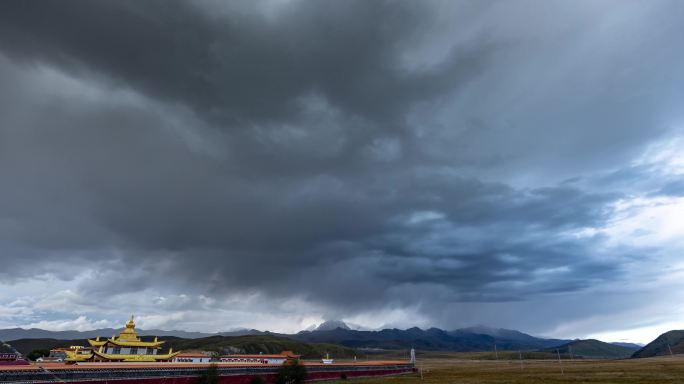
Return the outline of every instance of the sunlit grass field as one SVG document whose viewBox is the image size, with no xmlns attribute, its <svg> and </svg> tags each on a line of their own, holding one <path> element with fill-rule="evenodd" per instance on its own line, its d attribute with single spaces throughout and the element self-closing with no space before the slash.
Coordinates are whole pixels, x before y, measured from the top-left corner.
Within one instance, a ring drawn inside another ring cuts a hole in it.
<svg viewBox="0 0 684 384">
<path fill-rule="evenodd" d="M 684 355 L 643 359 L 611 360 L 564 360 L 560 363 L 556 360 L 524 360 L 521 367 L 520 362 L 515 360 L 474 360 L 472 355 L 454 354 L 420 358 L 417 365 L 422 371 L 422 380 L 420 374 L 395 377 L 338 381 L 337 383 L 349 382 L 373 384 L 385 383 L 396 384 L 499 383 L 592 383 L 598 384 L 619 383 L 684 383 Z"/>
</svg>

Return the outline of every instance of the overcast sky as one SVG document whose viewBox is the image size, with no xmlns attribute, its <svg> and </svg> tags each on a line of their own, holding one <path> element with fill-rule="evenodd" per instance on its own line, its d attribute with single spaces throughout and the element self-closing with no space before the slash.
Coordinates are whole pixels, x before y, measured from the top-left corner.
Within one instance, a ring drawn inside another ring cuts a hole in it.
<svg viewBox="0 0 684 384">
<path fill-rule="evenodd" d="M 536 335 L 647 342 L 663 331 L 684 327 L 684 54 L 684 1 L 295 1 L 8 1 L 0 5 L 0 328 L 19 326 L 61 330 L 119 326 L 134 312 L 142 328 L 220 331 L 243 327 L 292 332 L 331 318 L 369 327 L 438 327 L 450 329 L 477 324 L 518 329 Z"/>
</svg>

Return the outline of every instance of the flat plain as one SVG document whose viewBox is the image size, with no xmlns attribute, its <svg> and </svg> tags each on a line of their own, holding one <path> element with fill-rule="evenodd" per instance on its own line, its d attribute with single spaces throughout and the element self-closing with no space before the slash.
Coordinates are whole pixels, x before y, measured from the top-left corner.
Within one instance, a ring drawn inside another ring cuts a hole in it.
<svg viewBox="0 0 684 384">
<path fill-rule="evenodd" d="M 556 360 L 523 360 L 522 367 L 519 360 L 475 360 L 464 354 L 454 354 L 419 359 L 417 365 L 422 371 L 422 380 L 420 374 L 394 377 L 340 381 L 338 383 L 349 382 L 369 384 L 387 383 L 392 384 L 442 384 L 457 383 L 461 384 L 544 383 L 589 383 L 593 384 L 634 383 L 684 383 L 684 355 L 639 359 L 611 360 L 564 360 L 560 363 Z"/>
</svg>

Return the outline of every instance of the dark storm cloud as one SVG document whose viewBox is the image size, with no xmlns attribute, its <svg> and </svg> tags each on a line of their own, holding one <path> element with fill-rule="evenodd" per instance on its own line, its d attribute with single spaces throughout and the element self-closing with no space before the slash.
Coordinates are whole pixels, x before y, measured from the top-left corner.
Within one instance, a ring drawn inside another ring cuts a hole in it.
<svg viewBox="0 0 684 384">
<path fill-rule="evenodd" d="M 438 65 L 420 70 L 407 70 L 399 64 L 400 55 L 423 38 L 422 30 L 431 17 L 429 9 L 418 4 L 358 1 L 342 3 L 332 2 L 307 6 L 300 4 L 282 8 L 275 19 L 244 10 L 250 3 L 238 1 L 228 5 L 221 17 L 212 17 L 211 10 L 201 10 L 189 3 L 180 1 L 118 2 L 77 2 L 67 5 L 56 0 L 40 3 L 11 2 L 4 5 L 0 23 L 3 44 L 14 54 L 29 60 L 49 60 L 73 71 L 91 70 L 140 89 L 154 97 L 186 103 L 200 110 L 205 118 L 217 117 L 229 124 L 248 124 L 255 121 L 277 121 L 298 114 L 297 98 L 311 93 L 324 95 L 332 103 L 346 112 L 376 120 L 397 122 L 412 103 L 449 90 L 474 75 L 486 59 L 487 44 L 457 47 L 449 58 Z"/>
<path fill-rule="evenodd" d="M 562 4 L 532 27 L 549 33 L 511 34 L 509 16 L 520 22 L 535 6 L 528 3 L 508 13 L 506 3 L 390 2 L 191 3 L 185 2 L 6 1 L 0 4 L 0 138 L 0 175 L 6 182 L 0 193 L 0 237 L 6 262 L 0 280 L 47 271 L 70 278 L 57 264 L 38 264 L 29 269 L 22 261 L 59 257 L 73 265 L 99 271 L 76 287 L 83 296 L 106 297 L 112 285 L 133 293 L 151 287 L 222 297 L 232 292 L 260 292 L 271 300 L 297 296 L 325 306 L 330 315 L 340 316 L 379 308 L 421 306 L 437 319 L 447 303 L 521 301 L 530 296 L 583 291 L 601 282 L 622 280 L 625 263 L 640 259 L 639 250 L 607 245 L 603 234 L 577 235 L 586 228 L 600 228 L 610 222 L 617 201 L 639 191 L 656 191 L 663 178 L 643 182 L 650 169 L 623 163 L 644 149 L 645 139 L 668 137 L 672 130 L 662 122 L 672 118 L 677 75 L 660 75 L 656 81 L 643 76 L 660 67 L 661 49 L 635 45 L 604 53 L 614 35 L 608 30 L 587 32 L 588 18 L 609 17 L 607 10 L 565 10 Z M 610 63 L 647 56 L 615 75 L 603 64 L 583 61 L 592 48 Z M 673 179 L 660 193 L 679 193 L 682 184 Z M 595 80 L 605 75 L 611 82 L 605 86 Z M 580 60 L 583 69 L 567 68 Z M 657 93 L 651 99 L 638 92 Z"/>
</svg>

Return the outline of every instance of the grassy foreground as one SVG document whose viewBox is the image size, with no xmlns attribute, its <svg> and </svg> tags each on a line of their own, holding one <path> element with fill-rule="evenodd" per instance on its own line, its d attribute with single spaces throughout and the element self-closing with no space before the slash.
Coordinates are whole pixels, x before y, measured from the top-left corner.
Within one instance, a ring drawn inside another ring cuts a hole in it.
<svg viewBox="0 0 684 384">
<path fill-rule="evenodd" d="M 590 383 L 596 384 L 621 383 L 684 383 L 684 355 L 641 359 L 613 360 L 565 360 L 560 364 L 552 360 L 525 360 L 521 369 L 519 361 L 511 360 L 472 360 L 470 356 L 461 356 L 455 354 L 449 358 L 444 356 L 419 359 L 417 366 L 422 368 L 423 374 L 422 381 L 419 375 L 340 381 L 336 383 L 348 382 L 370 384 L 388 383 L 393 384 L 442 384 L 457 383 L 461 384 L 478 383 Z"/>
</svg>

